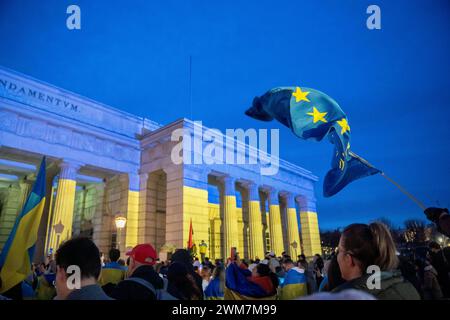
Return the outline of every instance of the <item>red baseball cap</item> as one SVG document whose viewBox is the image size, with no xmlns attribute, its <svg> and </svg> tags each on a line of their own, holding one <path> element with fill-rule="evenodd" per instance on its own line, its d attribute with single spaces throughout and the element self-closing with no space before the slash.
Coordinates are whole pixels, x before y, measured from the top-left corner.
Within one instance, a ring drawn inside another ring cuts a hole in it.
<svg viewBox="0 0 450 320">
<path fill-rule="evenodd" d="M 157 255 L 156 250 L 149 244 L 140 244 L 135 246 L 132 250 L 125 254 L 131 257 L 137 262 L 149 265 L 153 265 L 156 263 Z"/>
</svg>

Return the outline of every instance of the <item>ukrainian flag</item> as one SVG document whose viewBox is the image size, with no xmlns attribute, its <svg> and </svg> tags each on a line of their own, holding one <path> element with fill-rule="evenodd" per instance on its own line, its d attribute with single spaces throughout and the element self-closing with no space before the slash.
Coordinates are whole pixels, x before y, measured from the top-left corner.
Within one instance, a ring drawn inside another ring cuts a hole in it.
<svg viewBox="0 0 450 320">
<path fill-rule="evenodd" d="M 221 289 L 221 282 L 220 278 L 213 278 L 206 288 L 204 292 L 204 296 L 205 300 L 223 300 L 224 298 L 224 291 L 222 287 Z"/>
<path fill-rule="evenodd" d="M 298 268 L 299 267 L 294 267 L 287 272 L 284 283 L 281 285 L 280 294 L 280 300 L 290 300 L 307 295 L 307 286 L 306 277 L 303 270 Z"/>
<path fill-rule="evenodd" d="M 38 230 L 45 203 L 46 185 L 46 166 L 44 157 L 41 163 L 38 175 L 31 192 L 20 214 L 17 218 L 15 224 L 1 253 L 0 258 L 0 276 L 2 280 L 2 286 L 0 293 L 7 291 L 21 282 L 31 273 L 31 265 L 34 253 L 35 245 L 37 238 Z"/>
<path fill-rule="evenodd" d="M 224 291 L 224 300 L 275 300 L 277 295 L 268 295 L 266 291 L 256 283 L 252 282 L 247 278 L 251 276 L 251 272 L 247 269 L 242 269 L 235 264 L 236 263 L 232 263 L 227 267 L 225 276 L 226 284 Z"/>
</svg>

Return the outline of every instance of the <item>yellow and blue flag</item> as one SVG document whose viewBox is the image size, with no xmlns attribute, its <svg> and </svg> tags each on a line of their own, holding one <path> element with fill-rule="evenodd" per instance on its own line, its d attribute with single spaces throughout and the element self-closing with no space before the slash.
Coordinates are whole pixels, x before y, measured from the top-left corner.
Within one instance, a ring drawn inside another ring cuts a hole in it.
<svg viewBox="0 0 450 320">
<path fill-rule="evenodd" d="M 208 285 L 204 291 L 204 296 L 205 300 L 223 300 L 224 298 L 224 289 L 222 284 L 221 286 L 221 280 L 218 276 L 210 281 Z"/>
<path fill-rule="evenodd" d="M 226 268 L 225 281 L 224 296 L 224 300 L 257 300 L 262 299 L 264 300 L 269 299 L 271 300 L 276 298 L 276 295 L 268 294 L 265 289 L 256 283 L 249 280 L 249 277 L 251 277 L 251 272 L 247 269 L 243 269 L 239 267 L 234 263 L 232 263 Z"/>
<path fill-rule="evenodd" d="M 284 281 L 280 286 L 280 300 L 291 300 L 300 297 L 308 295 L 307 288 L 307 284 L 306 277 L 303 270 L 297 267 L 293 267 L 286 273 Z"/>
<path fill-rule="evenodd" d="M 252 106 L 245 112 L 249 117 L 264 121 L 270 121 L 275 119 L 291 129 L 295 135 L 302 139 L 320 141 L 326 136 L 335 147 L 330 170 L 324 178 L 323 193 L 325 197 L 329 197 L 337 193 L 348 184 L 354 180 L 381 172 L 350 151 L 350 127 L 346 116 L 336 101 L 324 93 L 314 89 L 302 87 L 279 87 L 271 90 L 259 97 L 255 97 Z"/>
<path fill-rule="evenodd" d="M 7 291 L 21 282 L 31 273 L 31 265 L 34 253 L 35 245 L 37 240 L 38 230 L 45 203 L 46 185 L 46 173 L 45 156 L 41 163 L 37 178 L 21 212 L 17 219 L 1 253 L 0 258 L 0 276 L 2 280 L 2 284 L 1 293 Z"/>
</svg>

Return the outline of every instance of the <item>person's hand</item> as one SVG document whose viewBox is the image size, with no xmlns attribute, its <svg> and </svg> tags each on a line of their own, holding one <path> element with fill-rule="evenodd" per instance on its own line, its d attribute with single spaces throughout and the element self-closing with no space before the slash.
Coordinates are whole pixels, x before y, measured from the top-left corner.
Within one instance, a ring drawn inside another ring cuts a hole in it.
<svg viewBox="0 0 450 320">
<path fill-rule="evenodd" d="M 449 213 L 449 211 L 447 208 L 443 208 L 429 207 L 424 212 L 427 217 L 427 219 L 435 223 L 438 223 L 440 216 L 444 213 Z"/>
</svg>

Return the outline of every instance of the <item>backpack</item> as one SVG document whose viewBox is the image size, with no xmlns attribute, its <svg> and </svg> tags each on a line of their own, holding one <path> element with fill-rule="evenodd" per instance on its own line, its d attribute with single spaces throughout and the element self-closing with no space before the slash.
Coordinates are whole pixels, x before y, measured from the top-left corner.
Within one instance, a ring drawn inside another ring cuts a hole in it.
<svg viewBox="0 0 450 320">
<path fill-rule="evenodd" d="M 150 290 L 155 296 L 157 300 L 178 300 L 178 299 L 169 293 L 167 291 L 168 280 L 164 278 L 163 279 L 164 284 L 163 289 L 155 289 L 155 287 L 149 282 L 144 279 L 135 277 L 131 277 L 124 280 L 125 281 L 131 281 L 139 284 Z"/>
</svg>

